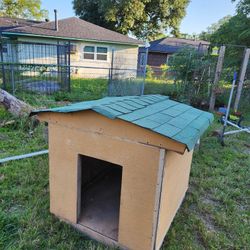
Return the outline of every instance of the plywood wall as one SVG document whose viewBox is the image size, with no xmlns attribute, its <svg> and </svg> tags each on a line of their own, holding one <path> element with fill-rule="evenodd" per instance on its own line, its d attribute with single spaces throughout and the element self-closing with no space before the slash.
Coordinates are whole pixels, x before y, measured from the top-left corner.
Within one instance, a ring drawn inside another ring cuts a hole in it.
<svg viewBox="0 0 250 250">
<path fill-rule="evenodd" d="M 169 228 L 172 221 L 185 195 L 188 186 L 190 170 L 192 160 L 192 156 L 193 152 L 186 151 L 184 155 L 181 155 L 171 151 L 168 151 L 166 155 L 163 180 L 160 206 L 159 217 L 159 221 L 157 231 L 156 249 L 159 249 Z"/>
<path fill-rule="evenodd" d="M 50 181 L 50 209 L 52 213 L 72 223 L 77 223 L 77 200 L 78 158 L 79 154 L 92 157 L 123 166 L 119 227 L 118 244 L 129 249 L 144 250 L 158 249 L 161 244 L 187 189 L 192 156 L 192 152 L 185 151 L 185 145 L 181 144 L 162 136 L 127 122 L 117 119 L 113 120 L 105 117 L 93 111 L 82 111 L 68 114 L 56 113 L 39 113 L 39 119 L 49 121 Z M 160 209 L 158 214 L 159 205 Z"/>
<path fill-rule="evenodd" d="M 60 113 L 39 113 L 39 120 L 44 121 L 60 124 L 63 126 L 73 129 L 82 130 L 80 131 L 101 134 L 115 138 L 119 138 L 123 140 L 128 140 L 134 142 L 145 144 L 162 148 L 181 153 L 182 155 L 185 151 L 186 147 L 185 145 L 167 138 L 149 130 L 138 126 L 129 122 L 124 121 L 119 119 L 111 119 L 97 113 L 93 111 L 87 110 L 89 111 L 83 111 L 72 113 L 68 113 L 64 114 Z"/>
<path fill-rule="evenodd" d="M 86 155 L 117 164 L 123 167 L 121 198 L 118 241 L 120 245 L 125 246 L 130 249 L 144 250 L 151 249 L 153 237 L 153 229 L 152 224 L 154 219 L 155 207 L 155 197 L 157 186 L 157 181 L 159 162 L 159 156 L 160 148 L 136 142 L 119 137 L 110 136 L 104 132 L 103 128 L 107 126 L 103 121 L 96 119 L 96 123 L 92 127 L 99 126 L 99 133 L 88 130 L 84 130 L 74 127 L 76 123 L 71 123 L 71 119 L 63 124 L 52 119 L 49 123 L 49 140 L 50 162 L 50 208 L 51 212 L 60 217 L 73 223 L 77 223 L 77 164 L 78 154 Z M 82 127 L 86 127 L 88 123 L 88 115 L 83 116 L 77 116 L 73 119 L 79 119 L 78 124 L 82 124 Z"/>
</svg>

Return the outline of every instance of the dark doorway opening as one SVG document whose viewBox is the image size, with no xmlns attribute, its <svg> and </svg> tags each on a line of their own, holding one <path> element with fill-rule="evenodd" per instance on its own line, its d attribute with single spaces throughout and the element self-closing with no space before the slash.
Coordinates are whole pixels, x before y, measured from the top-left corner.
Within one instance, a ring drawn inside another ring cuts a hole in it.
<svg viewBox="0 0 250 250">
<path fill-rule="evenodd" d="M 122 167 L 118 165 L 109 162 L 86 156 L 80 155 L 79 158 L 79 175 L 78 210 L 78 223 L 114 240 L 118 240 L 119 213 L 120 209 L 121 182 L 122 180 Z"/>
</svg>

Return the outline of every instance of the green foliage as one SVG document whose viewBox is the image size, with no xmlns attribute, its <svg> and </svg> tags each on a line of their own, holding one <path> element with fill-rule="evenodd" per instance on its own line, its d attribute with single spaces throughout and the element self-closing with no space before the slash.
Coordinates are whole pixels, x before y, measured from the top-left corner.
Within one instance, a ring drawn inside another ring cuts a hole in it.
<svg viewBox="0 0 250 250">
<path fill-rule="evenodd" d="M 159 94 L 168 96 L 172 99 L 174 100 L 178 100 L 179 94 L 177 93 L 173 83 L 168 81 L 168 82 L 164 79 L 165 80 L 154 79 L 150 78 L 152 79 L 146 79 L 145 83 L 144 94 Z"/>
<path fill-rule="evenodd" d="M 169 65 L 165 64 L 162 64 L 160 67 L 160 68 L 162 72 L 161 76 L 164 80 L 167 76 L 167 74 L 169 67 L 170 69 Z"/>
<path fill-rule="evenodd" d="M 154 72 L 151 66 L 150 65 L 146 65 L 146 78 L 148 79 L 152 79 L 154 74 Z"/>
<path fill-rule="evenodd" d="M 161 38 L 166 38 L 166 34 L 162 33 L 160 33 L 152 37 L 148 37 L 148 41 L 150 42 L 156 40 L 163 39 Z"/>
<path fill-rule="evenodd" d="M 228 22 L 231 18 L 231 17 L 232 16 L 228 15 L 224 17 L 219 20 L 218 22 L 214 23 L 208 27 L 206 31 L 202 31 L 200 35 L 199 33 L 199 39 L 200 39 L 204 40 L 209 41 L 211 40 L 211 36 L 223 25 Z"/>
<path fill-rule="evenodd" d="M 190 47 L 186 47 L 174 54 L 169 61 L 169 69 L 175 77 L 175 84 L 177 91 L 182 98 L 189 103 L 196 104 L 197 101 L 201 102 L 207 99 L 209 95 L 209 84 L 214 75 L 214 70 L 217 58 L 212 57 L 209 53 L 206 52 L 202 53 L 196 49 Z"/>
<path fill-rule="evenodd" d="M 172 29 L 172 33 L 177 34 L 180 22 L 185 15 L 185 10 L 190 0 L 175 1 L 169 0 L 162 1 L 160 0 L 153 1 L 145 0 L 134 1 L 136 0 L 121 1 L 109 0 L 95 0 L 91 1 L 87 0 L 73 0 L 73 7 L 77 16 L 85 20 L 96 24 L 119 32 L 123 34 L 131 33 L 139 38 L 151 40 L 153 39 L 167 29 Z"/>
<path fill-rule="evenodd" d="M 250 20 L 249 16 L 250 0 L 239 0 L 236 9 L 236 15 L 232 16 L 227 16 L 221 19 L 216 23 L 208 27 L 207 31 L 203 32 L 199 35 L 199 38 L 207 40 L 211 42 L 211 48 L 216 46 L 219 48 L 222 44 L 226 45 L 226 50 L 224 59 L 223 68 L 221 79 L 228 81 L 231 81 L 230 76 L 233 71 L 239 71 L 240 66 L 243 58 L 244 46 L 250 47 Z"/>
<path fill-rule="evenodd" d="M 41 9 L 41 0 L 1 0 L 0 3 L 0 16 L 6 16 L 10 17 L 23 18 L 40 20 L 47 17 L 49 12 L 45 11 L 47 10 Z"/>
<path fill-rule="evenodd" d="M 237 45 L 250 46 L 250 20 L 249 16 L 250 12 L 250 0 L 240 0 L 237 5 L 236 10 L 236 15 L 232 17 L 230 16 L 226 16 L 218 21 L 217 23 L 213 24 L 207 28 L 207 31 L 203 31 L 198 38 L 210 41 L 217 44 L 232 44 Z M 235 2 L 235 0 L 232 1 Z"/>
<path fill-rule="evenodd" d="M 219 29 L 211 35 L 211 42 L 215 43 L 224 44 L 234 44 L 239 45 L 250 46 L 250 18 L 246 15 L 242 14 L 238 14 L 230 18 L 225 24 L 221 25 Z"/>
<path fill-rule="evenodd" d="M 250 12 L 250 0 L 240 0 L 237 4 L 237 13 L 239 14 L 248 15 Z M 231 0 L 234 2 L 237 0 Z"/>
<path fill-rule="evenodd" d="M 180 33 L 178 37 L 181 38 L 188 39 L 197 40 L 195 39 L 200 38 L 198 37 L 200 36 L 195 33 L 190 34 L 186 33 Z"/>
</svg>

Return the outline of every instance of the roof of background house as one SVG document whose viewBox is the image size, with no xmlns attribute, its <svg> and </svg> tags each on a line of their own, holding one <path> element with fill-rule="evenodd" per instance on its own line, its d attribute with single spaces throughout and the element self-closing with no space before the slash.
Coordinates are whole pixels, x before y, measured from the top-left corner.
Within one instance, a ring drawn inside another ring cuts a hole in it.
<svg viewBox="0 0 250 250">
<path fill-rule="evenodd" d="M 204 45 L 206 46 L 210 44 L 209 42 L 202 40 L 194 40 L 188 39 L 176 38 L 166 37 L 168 38 L 163 38 L 150 42 L 149 52 L 171 53 L 175 53 L 176 52 L 181 48 L 185 46 L 199 47 L 199 45 Z"/>
<path fill-rule="evenodd" d="M 4 31 L 8 29 L 16 28 L 26 26 L 35 25 L 33 24 L 38 24 L 42 23 L 41 21 L 37 21 L 24 19 L 18 18 L 4 17 L 0 17 L 0 32 Z"/>
<path fill-rule="evenodd" d="M 143 44 L 142 42 L 136 39 L 131 38 L 125 35 L 110 30 L 91 23 L 80 19 L 76 17 L 69 18 L 58 20 L 58 26 L 59 28 L 57 32 L 55 29 L 55 21 L 47 22 L 30 26 L 22 27 L 7 30 L 3 33 L 6 35 L 17 34 L 22 35 L 33 36 L 58 38 L 76 40 L 85 40 L 96 41 L 117 43 L 128 44 L 132 44 L 136 45 Z"/>
<path fill-rule="evenodd" d="M 108 97 L 93 101 L 81 102 L 62 107 L 42 110 L 35 111 L 30 114 L 33 115 L 42 112 L 55 112 L 68 113 L 86 110 L 92 110 L 111 119 L 120 119 L 150 130 L 154 132 L 186 145 L 189 151 L 193 149 L 197 141 L 207 128 L 213 119 L 213 115 L 210 113 L 202 111 L 192 107 L 169 99 L 169 97 L 160 95 L 146 95 L 142 96 Z"/>
</svg>

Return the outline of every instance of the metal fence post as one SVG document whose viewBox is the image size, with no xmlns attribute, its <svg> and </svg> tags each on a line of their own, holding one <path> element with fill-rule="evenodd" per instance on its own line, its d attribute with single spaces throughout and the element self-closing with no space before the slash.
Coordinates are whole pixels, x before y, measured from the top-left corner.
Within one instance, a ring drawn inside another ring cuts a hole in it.
<svg viewBox="0 0 250 250">
<path fill-rule="evenodd" d="M 111 64 L 111 82 L 113 78 L 113 74 L 114 62 L 114 49 L 112 49 L 112 53 Z"/>
<path fill-rule="evenodd" d="M 69 40 L 68 45 L 68 60 L 67 65 L 68 63 L 67 68 L 68 73 L 67 71 L 68 77 L 67 77 L 68 79 L 68 91 L 71 92 L 71 60 L 70 62 L 71 56 L 71 43 Z"/>
<path fill-rule="evenodd" d="M 111 82 L 110 84 L 111 78 L 111 68 L 109 68 L 108 71 L 109 71 L 108 76 L 108 96 L 112 95 L 111 94 Z"/>
<path fill-rule="evenodd" d="M 148 46 L 146 46 L 145 60 L 144 65 L 145 63 L 143 71 L 143 81 L 141 91 L 141 95 L 145 94 L 144 93 L 145 85 L 147 67 L 146 69 L 147 65 L 148 59 Z"/>
<path fill-rule="evenodd" d="M 60 50 L 59 46 L 59 42 L 58 40 L 56 45 L 57 55 L 57 74 L 58 82 L 61 82 L 61 78 L 60 65 L 60 53 L 59 48 Z"/>
<path fill-rule="evenodd" d="M 14 96 L 15 93 L 15 86 L 14 71 L 14 54 L 13 47 L 14 47 L 13 43 L 10 44 L 11 46 L 10 45 L 11 49 L 11 78 L 12 92 Z"/>
<path fill-rule="evenodd" d="M 112 85 L 113 75 L 114 59 L 114 49 L 112 49 L 111 59 L 111 63 L 109 71 L 109 75 L 108 88 L 108 95 L 109 97 L 112 93 Z"/>
<path fill-rule="evenodd" d="M 1 56 L 1 63 L 2 73 L 3 85 L 3 89 L 6 90 L 6 81 L 5 74 L 4 63 L 3 50 L 4 42 L 2 41 L 0 42 Z"/>
</svg>

